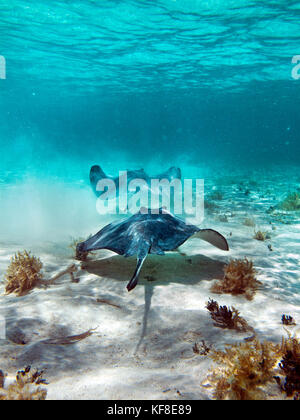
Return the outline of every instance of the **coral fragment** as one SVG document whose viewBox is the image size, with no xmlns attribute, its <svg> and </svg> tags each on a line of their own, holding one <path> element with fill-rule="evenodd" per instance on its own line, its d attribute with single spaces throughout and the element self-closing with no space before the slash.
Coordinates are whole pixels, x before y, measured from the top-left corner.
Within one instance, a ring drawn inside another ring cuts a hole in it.
<svg viewBox="0 0 300 420">
<path fill-rule="evenodd" d="M 283 314 L 281 320 L 283 325 L 295 326 L 296 324 L 296 323 L 293 318 L 292 316 L 286 315 Z"/>
<path fill-rule="evenodd" d="M 0 388 L 0 400 L 46 400 L 47 390 L 39 386 L 41 384 L 45 385 L 48 383 L 42 377 L 44 371 L 38 371 L 32 372 L 30 366 L 27 366 L 24 370 L 18 371 L 16 375 L 16 379 L 13 383 L 9 385 L 7 389 Z"/>
</svg>

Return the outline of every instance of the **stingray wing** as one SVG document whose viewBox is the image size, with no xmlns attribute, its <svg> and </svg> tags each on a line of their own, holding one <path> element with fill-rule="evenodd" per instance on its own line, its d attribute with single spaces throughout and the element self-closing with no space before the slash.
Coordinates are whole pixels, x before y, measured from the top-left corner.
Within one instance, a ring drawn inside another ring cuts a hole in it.
<svg viewBox="0 0 300 420">
<path fill-rule="evenodd" d="M 77 253 L 89 252 L 95 250 L 104 249 L 108 249 L 126 257 L 134 255 L 137 255 L 137 264 L 136 269 L 130 281 L 127 286 L 128 291 L 134 289 L 138 282 L 140 270 L 151 248 L 151 244 L 147 238 L 139 233 L 136 229 L 136 222 L 139 222 L 139 215 L 136 215 L 124 221 L 112 223 L 106 226 L 93 236 L 86 241 L 78 244 L 77 247 Z"/>
<path fill-rule="evenodd" d="M 132 245 L 132 239 L 129 237 L 130 235 L 128 230 L 129 224 L 126 220 L 122 222 L 115 222 L 110 224 L 106 226 L 97 233 L 83 242 L 77 245 L 77 250 L 80 252 L 89 252 L 94 250 L 105 249 L 111 250 L 115 252 L 120 255 L 133 255 L 133 253 L 130 253 L 130 248 Z"/>
<path fill-rule="evenodd" d="M 227 241 L 225 237 L 218 232 L 212 229 L 201 229 L 195 234 L 193 236 L 201 239 L 220 249 L 224 251 L 229 251 L 229 246 Z"/>
<path fill-rule="evenodd" d="M 141 221 L 144 217 L 141 213 L 137 213 L 129 218 L 111 223 L 103 228 L 97 233 L 83 242 L 77 245 L 77 251 L 82 252 L 88 252 L 101 249 L 106 249 L 111 250 L 120 255 L 124 255 L 126 257 L 136 255 L 139 257 L 146 254 L 151 246 L 151 245 L 141 230 L 140 232 L 139 226 L 141 226 Z"/>
</svg>

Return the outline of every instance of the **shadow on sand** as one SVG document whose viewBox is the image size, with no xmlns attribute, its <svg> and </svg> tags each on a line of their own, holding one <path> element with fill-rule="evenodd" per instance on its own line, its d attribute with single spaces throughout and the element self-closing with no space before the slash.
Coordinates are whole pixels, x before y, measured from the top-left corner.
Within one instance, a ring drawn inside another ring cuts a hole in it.
<svg viewBox="0 0 300 420">
<path fill-rule="evenodd" d="M 142 268 L 139 278 L 139 284 L 144 285 L 145 291 L 145 304 L 141 335 L 136 347 L 136 354 L 143 340 L 147 333 L 147 322 L 151 306 L 151 302 L 155 286 L 160 285 L 166 286 L 170 283 L 178 283 L 186 285 L 195 285 L 204 280 L 208 280 L 219 279 L 223 277 L 224 262 L 209 258 L 202 255 L 184 256 L 178 253 L 167 253 L 164 257 L 156 255 L 149 255 Z M 124 282 L 124 287 L 128 283 L 134 272 L 136 265 L 136 258 L 133 257 L 127 258 L 121 256 L 115 255 L 105 259 L 88 261 L 83 264 L 82 268 L 91 274 Z"/>
<path fill-rule="evenodd" d="M 146 284 L 153 283 L 154 286 L 158 285 L 162 285 L 166 286 L 170 283 L 178 283 L 186 285 L 198 284 L 202 280 L 220 279 L 223 275 L 224 262 L 212 259 L 202 255 L 183 256 L 178 253 L 169 253 L 164 256 L 153 255 L 149 255 L 142 268 L 139 278 L 139 284 Z M 136 257 L 125 258 L 119 255 L 115 255 L 108 258 L 99 260 L 88 260 L 82 264 L 82 268 L 88 272 L 97 276 L 125 282 L 125 286 L 131 278 L 134 272 L 136 265 Z"/>
</svg>

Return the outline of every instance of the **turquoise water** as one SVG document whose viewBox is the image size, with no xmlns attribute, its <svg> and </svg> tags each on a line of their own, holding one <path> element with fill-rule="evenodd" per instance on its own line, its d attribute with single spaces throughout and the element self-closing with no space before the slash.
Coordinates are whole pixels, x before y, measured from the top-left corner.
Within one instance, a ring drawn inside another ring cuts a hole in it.
<svg viewBox="0 0 300 420">
<path fill-rule="evenodd" d="M 84 173 L 84 166 L 94 162 L 112 164 L 131 161 L 144 164 L 150 161 L 200 164 L 210 162 L 267 162 L 297 161 L 299 152 L 299 113 L 300 81 L 291 78 L 293 56 L 299 53 L 299 31 L 300 1 L 261 1 L 231 0 L 200 1 L 192 0 L 134 1 L 22 1 L 0 1 L 0 54 L 7 59 L 7 80 L 0 80 L 0 135 L 2 168 L 10 169 L 14 166 L 39 168 L 40 172 L 55 171 L 55 166 L 79 165 Z"/>
<path fill-rule="evenodd" d="M 100 164 L 106 172 L 116 175 L 120 170 L 144 167 L 150 173 L 161 172 L 173 165 L 181 167 L 185 176 L 195 175 L 203 177 L 216 167 L 231 174 L 239 170 L 245 172 L 268 167 L 298 165 L 300 150 L 299 134 L 300 130 L 299 108 L 300 80 L 292 78 L 292 57 L 300 53 L 299 32 L 300 2 L 294 1 L 199 0 L 121 1 L 29 1 L 0 1 L 0 55 L 6 59 L 6 79 L 0 79 L 0 104 L 1 186 L 6 187 L 35 179 L 34 190 L 47 188 L 36 184 L 46 181 L 89 188 L 88 174 L 91 165 Z M 2 201 L 8 194 L 2 192 Z M 5 208 L 13 206 L 10 201 Z"/>
</svg>

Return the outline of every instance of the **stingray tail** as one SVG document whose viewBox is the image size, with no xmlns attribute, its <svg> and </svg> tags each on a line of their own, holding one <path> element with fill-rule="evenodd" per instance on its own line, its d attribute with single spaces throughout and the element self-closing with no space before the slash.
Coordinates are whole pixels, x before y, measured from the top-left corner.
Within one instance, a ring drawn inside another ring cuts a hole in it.
<svg viewBox="0 0 300 420">
<path fill-rule="evenodd" d="M 127 287 L 128 292 L 134 289 L 136 286 L 138 282 L 139 278 L 139 274 L 141 270 L 143 264 L 147 256 L 150 249 L 150 247 L 149 247 L 146 252 L 144 252 L 138 256 L 137 263 L 137 265 L 134 273 L 133 276 L 129 282 L 126 287 Z"/>
</svg>

